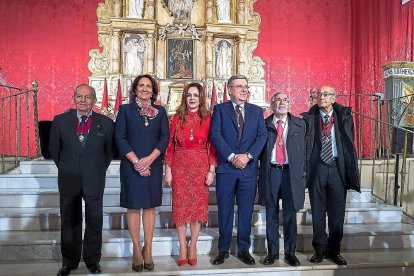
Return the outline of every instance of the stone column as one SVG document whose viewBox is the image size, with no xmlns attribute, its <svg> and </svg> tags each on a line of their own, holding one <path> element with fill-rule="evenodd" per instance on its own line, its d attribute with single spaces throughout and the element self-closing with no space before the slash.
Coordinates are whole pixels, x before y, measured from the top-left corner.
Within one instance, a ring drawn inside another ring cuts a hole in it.
<svg viewBox="0 0 414 276">
<path fill-rule="evenodd" d="M 213 58 L 214 54 L 213 47 L 213 34 L 209 34 L 206 34 L 206 77 L 211 78 L 213 77 Z"/>
<path fill-rule="evenodd" d="M 248 77 L 246 67 L 246 37 L 244 36 L 240 36 L 236 43 L 238 45 L 237 50 L 238 48 L 238 69 L 237 67 L 238 74 L 241 74 L 246 76 L 247 77 Z"/>
<path fill-rule="evenodd" d="M 154 32 L 153 30 L 149 30 L 147 34 L 147 73 L 152 75 L 155 71 L 154 64 L 154 53 L 155 49 L 154 40 Z"/>
<path fill-rule="evenodd" d="M 237 10 L 237 23 L 240 24 L 245 24 L 245 0 L 239 0 L 239 2 Z"/>
<path fill-rule="evenodd" d="M 207 0 L 206 3 L 206 23 L 212 23 L 213 17 L 213 12 L 212 8 L 213 4 L 212 1 L 214 0 Z"/>
<path fill-rule="evenodd" d="M 120 70 L 120 33 L 117 29 L 117 31 L 114 31 L 113 34 L 111 41 L 111 50 L 110 54 L 111 66 L 110 74 L 111 73 L 119 74 Z"/>
</svg>

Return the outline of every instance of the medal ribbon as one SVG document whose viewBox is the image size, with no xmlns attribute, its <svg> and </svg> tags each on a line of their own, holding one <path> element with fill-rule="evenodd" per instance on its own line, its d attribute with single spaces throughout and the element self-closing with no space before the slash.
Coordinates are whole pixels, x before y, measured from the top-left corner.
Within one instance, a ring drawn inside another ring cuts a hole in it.
<svg viewBox="0 0 414 276">
<path fill-rule="evenodd" d="M 92 119 L 92 118 L 90 115 L 85 122 L 82 128 L 81 128 L 79 120 L 78 119 L 77 126 L 77 132 L 78 136 L 82 135 L 85 136 L 85 134 L 89 132 L 90 127 Z"/>
<path fill-rule="evenodd" d="M 326 124 L 325 123 L 322 117 L 321 116 L 322 133 L 323 137 L 327 137 L 331 135 L 331 130 L 333 126 L 334 123 L 333 112 L 331 116 L 330 117 L 329 122 L 330 123 Z"/>
</svg>

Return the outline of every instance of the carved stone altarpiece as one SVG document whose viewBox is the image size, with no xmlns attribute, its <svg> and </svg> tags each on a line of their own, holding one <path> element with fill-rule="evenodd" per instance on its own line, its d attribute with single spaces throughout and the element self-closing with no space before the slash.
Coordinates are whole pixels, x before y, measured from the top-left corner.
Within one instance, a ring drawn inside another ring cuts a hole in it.
<svg viewBox="0 0 414 276">
<path fill-rule="evenodd" d="M 250 102 L 263 106 L 268 106 L 265 100 L 264 62 L 258 56 L 253 56 L 253 52 L 257 46 L 260 20 L 260 16 L 253 9 L 254 0 L 114 0 L 107 0 L 99 4 L 97 10 L 98 41 L 103 50 L 93 49 L 89 51 L 90 59 L 88 66 L 90 72 L 89 83 L 96 88 L 99 107 L 102 99 L 104 78 L 108 80 L 108 91 L 110 103 L 115 101 L 118 77 L 121 81 L 124 103 L 127 99 L 132 81 L 138 74 L 147 73 L 157 78 L 160 83 L 160 100 L 170 114 L 174 113 L 184 82 L 189 83 L 193 81 L 207 84 L 208 98 L 214 82 L 221 103 L 223 97 L 224 83 L 232 74 L 242 74 L 248 77 L 251 90 Z"/>
</svg>

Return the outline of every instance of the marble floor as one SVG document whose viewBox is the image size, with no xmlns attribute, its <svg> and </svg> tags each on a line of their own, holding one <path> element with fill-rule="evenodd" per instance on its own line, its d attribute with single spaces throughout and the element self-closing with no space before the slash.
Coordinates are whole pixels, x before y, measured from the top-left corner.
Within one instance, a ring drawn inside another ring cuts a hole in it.
<svg viewBox="0 0 414 276">
<path fill-rule="evenodd" d="M 313 265 L 308 260 L 313 252 L 301 253 L 296 253 L 301 263 L 301 267 L 291 267 L 281 259 L 275 262 L 275 264 L 270 266 L 265 266 L 261 264 L 264 254 L 253 255 L 256 260 L 257 264 L 253 266 L 249 266 L 242 263 L 233 255 L 222 265 L 218 266 L 214 266 L 210 263 L 214 257 L 213 255 L 199 255 L 199 260 L 197 265 L 192 267 L 188 265 L 178 267 L 176 263 L 176 256 L 171 257 L 163 256 L 154 258 L 155 266 L 155 270 L 151 272 L 141 272 L 145 275 L 310 275 L 326 276 L 331 275 L 352 275 L 375 276 L 390 275 L 394 276 L 401 275 L 414 275 L 414 249 L 407 250 L 393 250 L 349 251 L 343 252 L 343 256 L 347 259 L 349 265 L 340 267 L 328 260 L 324 260 L 321 264 Z M 0 275 L 4 276 L 9 275 L 55 275 L 60 266 L 60 260 L 40 260 L 36 261 L 0 261 Z M 130 269 L 131 263 L 130 258 L 104 258 L 101 262 L 103 271 L 102 275 L 137 275 Z M 71 275 L 84 275 L 89 274 L 83 262 L 78 269 L 72 271 Z"/>
</svg>

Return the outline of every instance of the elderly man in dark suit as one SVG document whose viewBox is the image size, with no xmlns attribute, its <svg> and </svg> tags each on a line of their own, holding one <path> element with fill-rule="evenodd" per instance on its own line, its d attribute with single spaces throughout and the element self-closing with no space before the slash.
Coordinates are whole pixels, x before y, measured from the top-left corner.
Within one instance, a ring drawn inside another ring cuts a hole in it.
<svg viewBox="0 0 414 276">
<path fill-rule="evenodd" d="M 249 254 L 252 215 L 257 184 L 257 170 L 258 158 L 266 141 L 267 136 L 262 109 L 255 105 L 247 103 L 249 95 L 247 77 L 240 75 L 234 75 L 228 81 L 228 85 L 231 101 L 226 102 L 215 106 L 210 127 L 210 139 L 217 151 L 218 161 L 216 172 L 216 192 L 218 207 L 219 233 L 218 255 L 213 261 L 214 265 L 222 264 L 229 255 L 230 244 L 232 239 L 234 212 L 234 200 L 236 200 L 238 207 L 237 237 L 238 257 L 244 263 L 250 265 L 255 264 L 255 259 Z"/>
<path fill-rule="evenodd" d="M 292 266 L 298 266 L 301 264 L 295 254 L 296 249 L 297 227 L 296 214 L 297 210 L 302 209 L 304 204 L 306 183 L 305 170 L 305 122 L 301 119 L 289 113 L 290 101 L 289 96 L 282 92 L 278 92 L 271 97 L 271 105 L 274 115 L 267 118 L 265 122 L 267 129 L 267 143 L 263 151 L 260 161 L 259 188 L 259 203 L 266 206 L 266 230 L 268 253 L 263 262 L 264 266 L 273 264 L 275 260 L 279 258 L 279 199 L 282 199 L 283 215 L 284 251 L 284 257 L 288 264 Z"/>
<path fill-rule="evenodd" d="M 306 122 L 307 132 L 306 136 L 307 154 L 307 187 L 309 191 L 313 224 L 313 239 L 312 244 L 316 253 L 311 257 L 310 262 L 319 264 L 325 258 L 331 259 L 335 263 L 339 265 L 346 265 L 347 261 L 340 255 L 340 247 L 343 234 L 347 189 L 353 189 L 360 192 L 360 185 L 358 173 L 357 158 L 354 143 L 354 126 L 351 109 L 336 103 L 336 92 L 334 88 L 329 86 L 322 86 L 317 93 L 317 104 L 311 107 L 308 112 L 302 114 Z M 328 218 L 329 237 L 326 233 L 326 214 Z"/>
<path fill-rule="evenodd" d="M 89 271 L 94 274 L 102 272 L 100 264 L 102 241 L 103 207 L 103 196 L 105 184 L 106 171 L 113 157 L 112 145 L 114 126 L 112 120 L 107 117 L 92 111 L 92 108 L 96 102 L 96 94 L 94 88 L 85 84 L 76 86 L 74 93 L 74 101 L 76 108 L 59 115 L 55 116 L 51 128 L 49 150 L 58 169 L 58 182 L 60 198 L 62 267 L 56 275 L 69 275 L 72 270 L 77 268 L 82 254 L 85 263 Z M 85 202 L 85 233 L 82 247 L 82 198 Z"/>
</svg>

